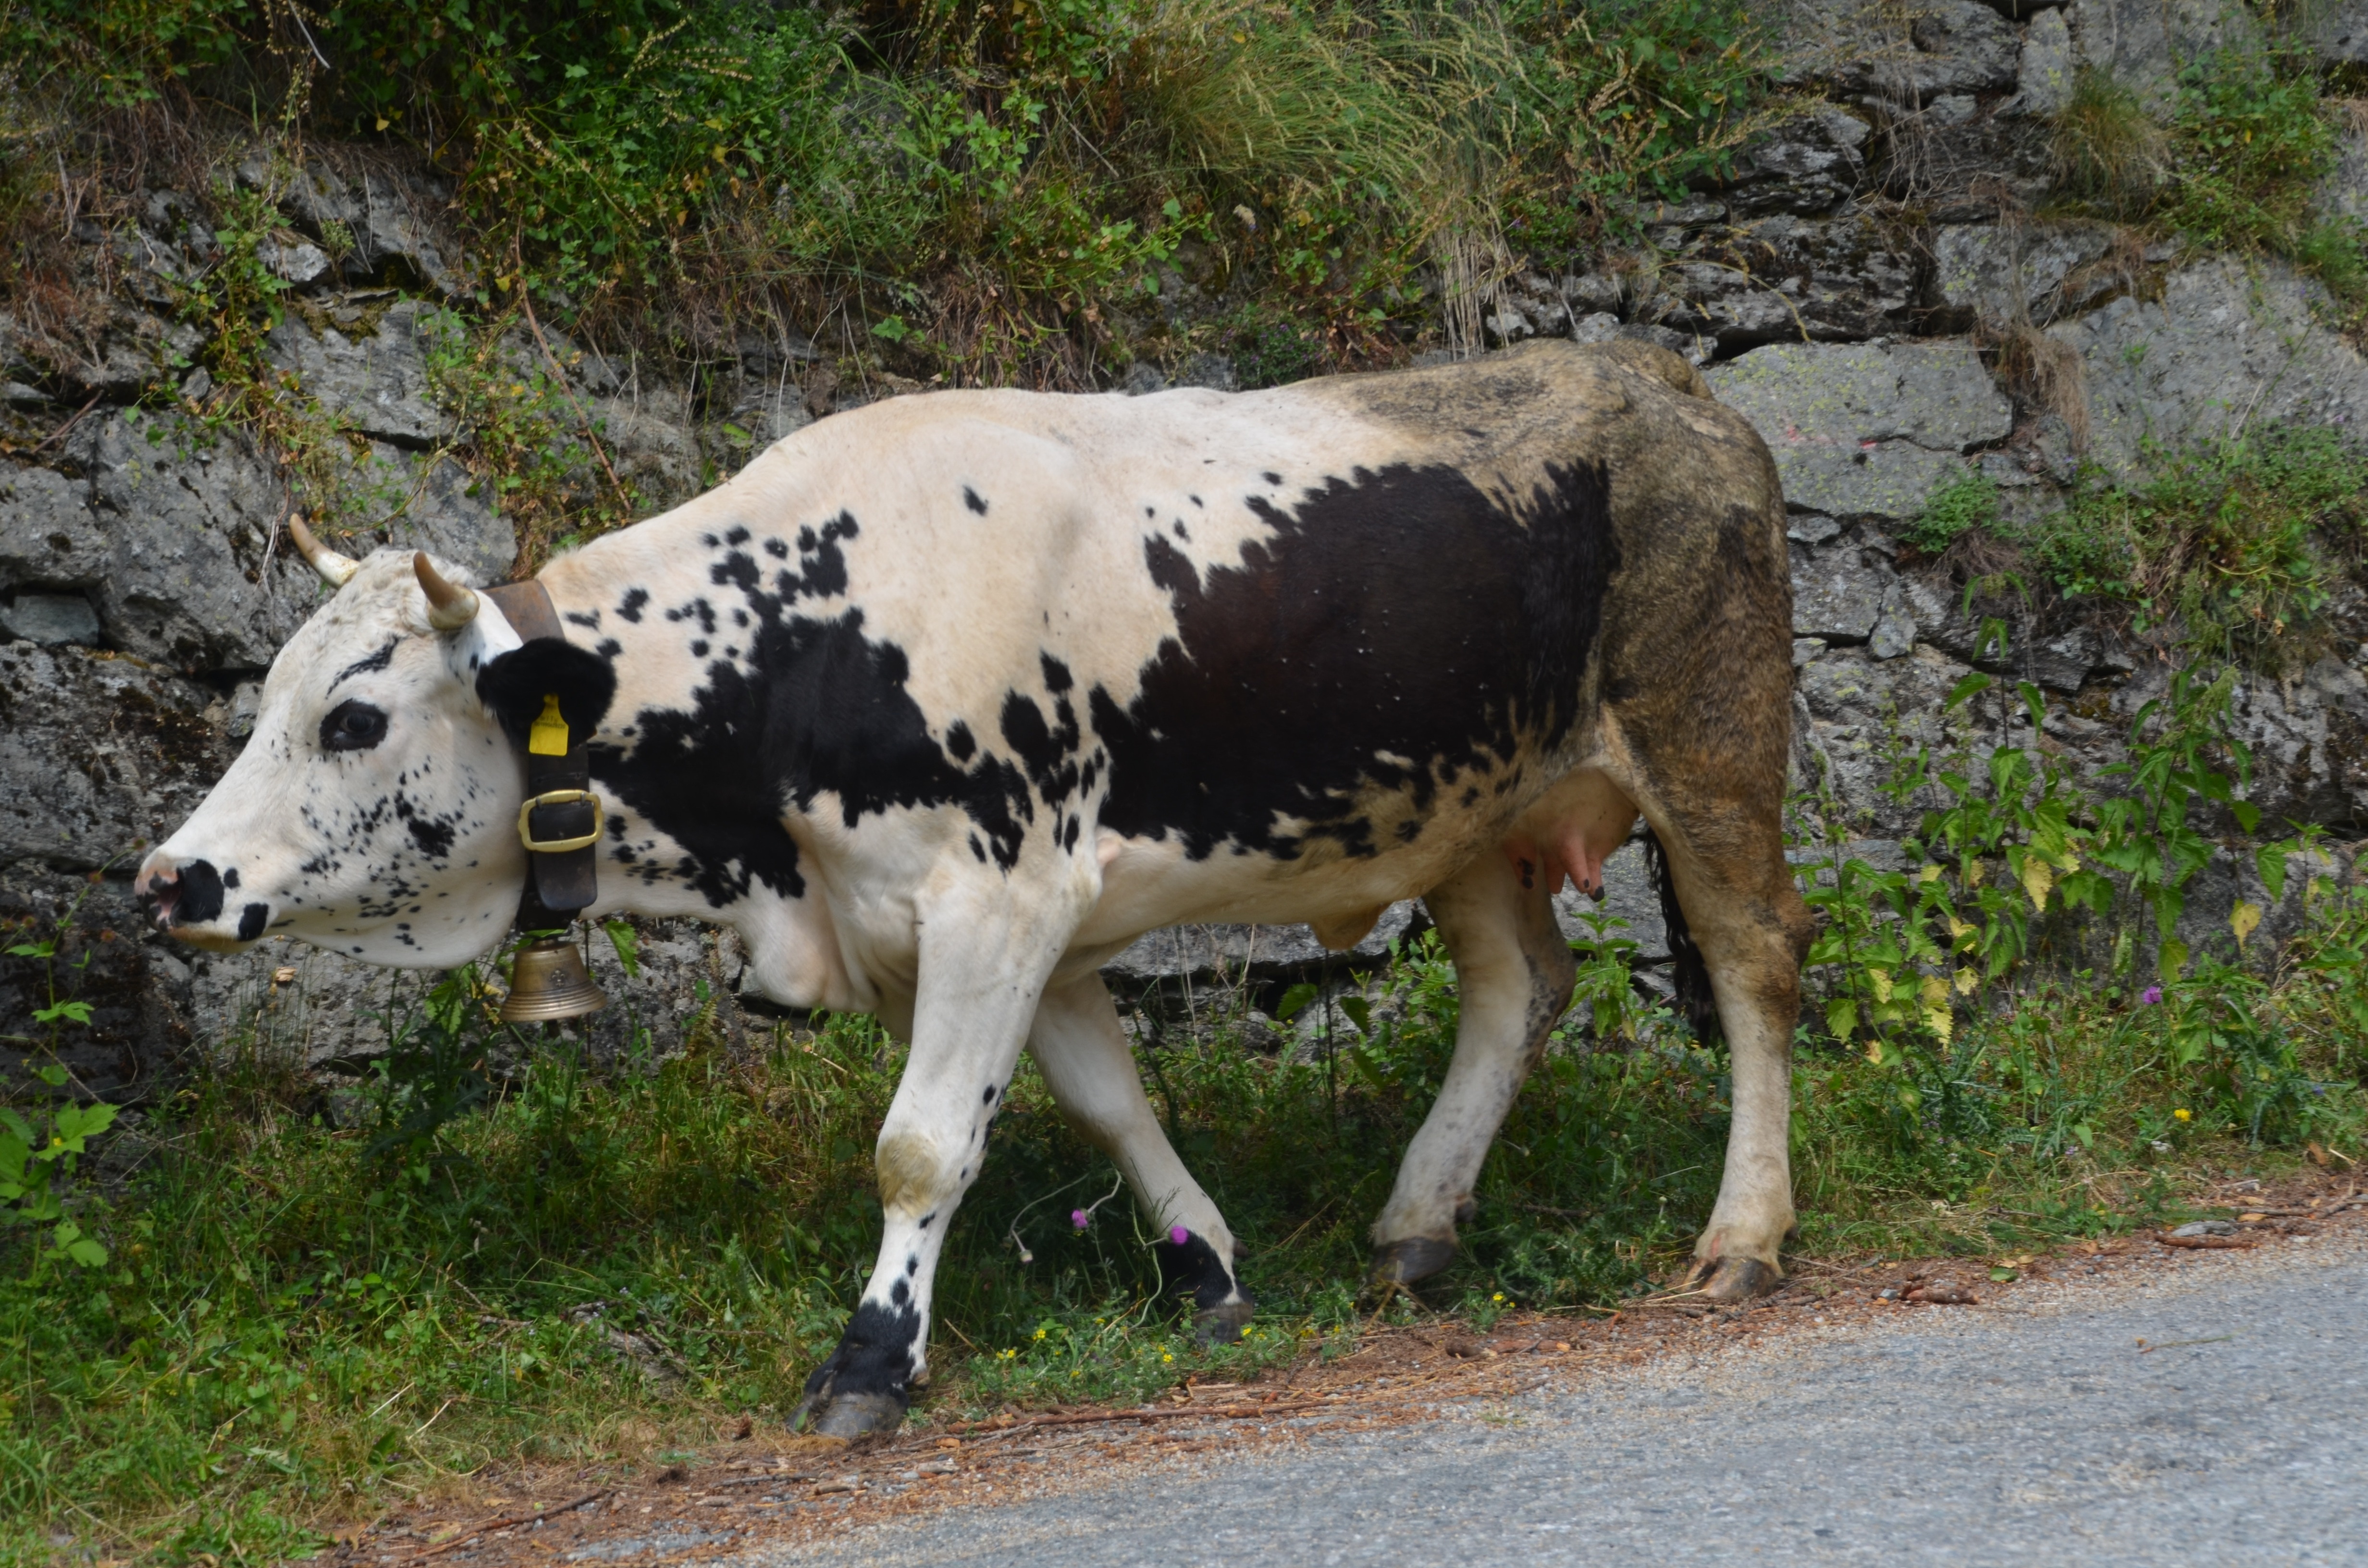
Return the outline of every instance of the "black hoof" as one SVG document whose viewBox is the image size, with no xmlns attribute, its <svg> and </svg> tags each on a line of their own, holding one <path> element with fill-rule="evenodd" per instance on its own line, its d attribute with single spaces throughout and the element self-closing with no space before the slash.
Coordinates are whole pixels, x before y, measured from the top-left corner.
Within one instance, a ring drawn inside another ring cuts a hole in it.
<svg viewBox="0 0 2368 1568">
<path fill-rule="evenodd" d="M 899 1430 L 906 1416 L 906 1403 L 888 1393 L 851 1392 L 834 1396 L 811 1396 L 800 1405 L 791 1421 L 791 1428 L 814 1436 L 850 1439 Z"/>
<path fill-rule="evenodd" d="M 1198 1311 L 1192 1320 L 1194 1343 L 1201 1346 L 1232 1344 L 1238 1340 L 1254 1315 L 1255 1302 L 1246 1297 Z"/>
<path fill-rule="evenodd" d="M 1454 1259 L 1457 1249 L 1453 1244 L 1426 1237 L 1413 1237 L 1389 1243 L 1375 1250 L 1365 1286 L 1369 1293 L 1384 1296 L 1444 1270 Z"/>
<path fill-rule="evenodd" d="M 1725 1259 L 1697 1259 L 1686 1280 L 1684 1289 L 1699 1292 L 1710 1301 L 1726 1302 L 1748 1301 L 1776 1290 L 1783 1282 L 1781 1270 L 1749 1256 L 1735 1256 Z"/>
</svg>

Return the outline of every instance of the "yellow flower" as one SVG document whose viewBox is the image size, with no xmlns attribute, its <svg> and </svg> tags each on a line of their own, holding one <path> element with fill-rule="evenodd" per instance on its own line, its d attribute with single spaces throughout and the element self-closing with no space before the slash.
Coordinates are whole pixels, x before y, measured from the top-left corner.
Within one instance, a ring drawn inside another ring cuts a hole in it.
<svg viewBox="0 0 2368 1568">
<path fill-rule="evenodd" d="M 1041 1341 L 1046 1337 L 1046 1331 L 1041 1327 L 1034 1332 L 1033 1336 L 1034 1340 Z"/>
<path fill-rule="evenodd" d="M 1172 1363 L 1174 1359 L 1173 1353 L 1164 1353 L 1162 1358 L 1163 1364 Z"/>
<path fill-rule="evenodd" d="M 1492 1301 L 1498 1303 L 1502 1303 L 1506 1298 L 1500 1291 L 1492 1295 Z"/>
<path fill-rule="evenodd" d="M 2179 1121 L 2184 1123 L 2192 1120 L 2192 1112 L 2184 1108 L 2174 1109 L 2173 1116 Z"/>
</svg>

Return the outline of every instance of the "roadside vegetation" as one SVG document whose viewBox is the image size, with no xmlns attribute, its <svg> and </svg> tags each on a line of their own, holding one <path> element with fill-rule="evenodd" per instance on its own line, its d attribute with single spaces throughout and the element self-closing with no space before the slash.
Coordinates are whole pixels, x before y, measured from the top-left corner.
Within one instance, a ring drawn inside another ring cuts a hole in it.
<svg viewBox="0 0 2368 1568">
<path fill-rule="evenodd" d="M 128 1173 L 49 1205 L 45 1179 L 6 1188 L 22 1228 L 0 1276 L 0 1540 L 30 1552 L 51 1527 L 169 1561 L 262 1562 L 306 1550 L 325 1525 L 516 1460 L 659 1460 L 741 1415 L 780 1421 L 845 1322 L 877 1241 L 867 1150 L 895 1085 L 902 1054 L 868 1017 L 819 1016 L 734 1046 L 715 1012 L 602 1073 L 564 1041 L 512 1033 L 493 1021 L 494 975 L 468 970 L 395 1021 L 394 1051 L 331 1091 L 257 1046 L 217 1059 L 138 1130 Z M 2009 740 L 2040 696 L 1972 676 L 1954 697 L 1963 746 L 1897 757 L 1894 790 L 1928 810 L 1900 867 L 1868 864 L 1839 804 L 1814 790 L 1794 801 L 1798 865 L 1822 920 L 1796 1061 L 1795 1176 L 1805 1254 L 1948 1253 L 2007 1268 L 2031 1250 L 2182 1216 L 2201 1177 L 2367 1158 L 2368 903 L 2307 835 L 2274 837 L 2244 803 L 2244 753 L 2227 727 L 2231 675 L 2187 680 L 2141 717 L 2121 794 L 2087 794 L 2044 752 Z M 939 1272 L 934 1384 L 916 1419 L 962 1419 L 1005 1406 L 1126 1399 L 1354 1340 L 1367 1225 L 1447 1066 L 1457 1009 L 1452 968 L 1428 932 L 1369 971 L 1274 992 L 1144 993 L 1132 1008 L 1146 1085 L 1172 1138 L 1245 1239 L 1259 1316 L 1239 1346 L 1195 1349 L 1110 1166 L 1070 1134 L 1024 1063 Z M 1691 1036 L 1634 968 L 1634 943 L 1608 917 L 1581 942 L 1578 997 L 1494 1148 L 1457 1268 L 1387 1313 L 1609 1310 L 1679 1267 L 1715 1191 L 1729 1115 L 1724 1050 Z M 2189 895 L 2232 845 L 2268 895 L 2198 924 Z M 0 1165 L 71 1172 L 75 1128 L 33 1127 L 10 1112 Z"/>
</svg>

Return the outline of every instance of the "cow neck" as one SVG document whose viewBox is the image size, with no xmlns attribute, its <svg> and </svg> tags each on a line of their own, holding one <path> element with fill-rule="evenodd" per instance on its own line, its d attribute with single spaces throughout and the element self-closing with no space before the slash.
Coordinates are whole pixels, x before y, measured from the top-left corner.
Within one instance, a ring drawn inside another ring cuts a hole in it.
<svg viewBox="0 0 2368 1568">
<path fill-rule="evenodd" d="M 528 798 L 538 801 L 555 792 L 580 792 L 581 799 L 533 806 L 525 814 L 529 840 L 544 842 L 578 838 L 596 832 L 599 816 L 589 798 L 591 787 L 587 733 L 568 735 L 564 754 L 540 753 L 529 744 L 526 754 Z M 597 900 L 597 843 L 558 851 L 529 850 L 529 872 L 517 920 L 528 931 L 563 926 Z M 542 638 L 567 640 L 549 592 L 538 580 L 530 579 L 482 589 L 524 642 Z"/>
</svg>

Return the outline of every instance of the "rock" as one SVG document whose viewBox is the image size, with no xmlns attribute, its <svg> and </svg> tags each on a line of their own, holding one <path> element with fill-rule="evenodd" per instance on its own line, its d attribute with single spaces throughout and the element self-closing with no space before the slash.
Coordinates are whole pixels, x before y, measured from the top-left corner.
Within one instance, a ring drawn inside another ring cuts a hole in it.
<svg viewBox="0 0 2368 1568">
<path fill-rule="evenodd" d="M 2166 109 L 2175 97 L 2179 70 L 2203 55 L 2218 51 L 2257 49 L 2261 41 L 2260 26 L 2237 0 L 2072 0 L 2066 12 L 2078 64 L 2110 75 L 2134 91 L 2151 110 Z"/>
<path fill-rule="evenodd" d="M 2319 8 L 2311 30 L 2311 40 L 2323 65 L 2331 66 L 2368 64 L 2368 0 L 2341 0 Z"/>
<path fill-rule="evenodd" d="M 1130 364 L 1119 381 L 1118 390 L 1131 396 L 1145 395 L 1165 390 L 1167 384 L 1165 377 L 1155 364 L 1137 359 Z"/>
<path fill-rule="evenodd" d="M 1179 369 L 1175 379 L 1177 386 L 1200 387 L 1223 392 L 1234 392 L 1239 390 L 1239 378 L 1232 358 L 1224 355 L 1205 352 L 1192 355 Z"/>
<path fill-rule="evenodd" d="M 1919 302 L 1919 266 L 1912 239 L 1871 212 L 1855 212 L 1829 220 L 1777 214 L 1698 239 L 1654 279 L 1662 293 L 1649 304 L 1663 324 L 1712 339 L 1725 351 L 1784 341 L 1856 341 L 1904 330 L 1914 321 Z"/>
<path fill-rule="evenodd" d="M 2067 20 L 2061 10 L 2049 9 L 2034 15 L 2026 29 L 2018 65 L 2015 95 L 1996 111 L 2004 118 L 2031 117 L 2047 119 L 2061 113 L 2071 102 L 2077 62 Z"/>
<path fill-rule="evenodd" d="M 2174 272 L 2165 280 L 2160 300 L 2146 303 L 2126 294 L 2082 318 L 2048 328 L 2049 335 L 2080 356 L 2086 382 L 2090 430 L 2088 456 L 2123 481 L 2139 476 L 2148 442 L 2176 448 L 2215 439 L 2242 426 L 2288 423 L 2368 428 L 2368 361 L 2321 323 L 2333 311 L 2323 287 L 2278 263 L 2214 258 Z"/>
<path fill-rule="evenodd" d="M 384 443 L 372 443 L 366 456 L 349 467 L 343 479 L 338 515 L 379 517 L 381 526 L 340 541 L 350 553 L 389 543 L 421 548 L 463 568 L 481 583 L 507 578 L 517 557 L 518 542 L 510 523 L 495 511 L 474 478 L 449 454 L 411 452 Z"/>
<path fill-rule="evenodd" d="M 1793 635 L 1819 639 L 1827 644 L 1867 642 L 1883 618 L 1890 574 L 1887 566 L 1870 573 L 1856 550 L 1818 551 L 1796 549 L 1793 553 Z"/>
<path fill-rule="evenodd" d="M 2000 224 L 1951 224 L 1933 232 L 1934 285 L 1943 302 L 1969 327 L 1976 323 L 1998 325 L 2026 321 L 2044 323 L 2059 312 L 2063 285 L 2075 269 L 2103 257 L 2111 244 L 2111 231 L 2095 224 L 2004 225 Z"/>
<path fill-rule="evenodd" d="M 75 648 L 48 648 L 21 642 L 0 644 L 0 869 L 30 860 L 63 870 L 85 872 L 109 867 L 125 876 L 141 848 L 160 839 L 199 804 L 211 781 L 229 764 L 230 751 L 207 717 L 212 694 L 136 661 Z"/>
<path fill-rule="evenodd" d="M 2314 194 L 2314 206 L 2321 214 L 2368 225 L 2368 123 L 2354 123 L 2340 141 L 2339 159 Z"/>
<path fill-rule="evenodd" d="M 140 1104 L 169 1087 L 176 1060 L 192 1040 L 185 1010 L 188 967 L 157 938 L 146 937 L 123 882 L 0 874 L 0 1087 L 17 1103 L 55 1097 L 95 1098 L 120 1106 Z M 58 999 L 83 1002 L 91 1008 L 87 1023 L 45 1022 L 34 1016 L 50 1006 L 53 988 Z M 32 1078 L 28 1067 L 53 1060 L 72 1074 L 63 1092 Z M 52 945 L 52 957 L 5 952 L 6 947 Z"/>
<path fill-rule="evenodd" d="M 136 409 L 100 420 L 76 446 L 78 461 L 91 475 L 91 511 L 108 545 L 103 568 L 92 585 L 109 645 L 153 661 L 190 671 L 262 667 L 321 598 L 319 578 L 287 554 L 284 541 L 266 558 L 285 511 L 284 489 L 243 436 L 214 433 L 179 415 L 150 416 Z"/>
<path fill-rule="evenodd" d="M 434 406 L 425 354 L 439 317 L 421 301 L 404 301 L 387 311 L 370 335 L 354 341 L 332 327 L 317 336 L 303 322 L 291 316 L 272 332 L 268 344 L 273 364 L 296 373 L 300 385 L 328 414 L 372 439 L 422 449 L 437 441 L 446 424 Z"/>
<path fill-rule="evenodd" d="M 2239 1233 L 2239 1228 L 2233 1222 L 2216 1220 L 2206 1220 L 2181 1225 L 2170 1232 L 2171 1235 L 2182 1238 L 2206 1236 L 2233 1236 Z"/>
<path fill-rule="evenodd" d="M 1924 106 L 1943 96 L 1999 91 L 2014 85 L 2022 45 L 2016 28 L 1996 10 L 1975 0 L 1927 0 L 1907 8 L 1886 5 L 1878 0 L 1804 0 L 1794 7 L 1787 75 L 1849 93 L 1870 93 L 1911 108 Z"/>
<path fill-rule="evenodd" d="M 95 585 L 102 577 L 108 557 L 108 542 L 89 508 L 89 484 L 48 468 L 0 466 L 0 594 L 27 585 L 76 587 Z"/>
<path fill-rule="evenodd" d="M 1931 491 L 1963 467 L 1962 453 L 2003 440 L 2012 429 L 2012 404 L 1997 390 L 1971 346 L 1961 342 L 1918 345 L 1770 345 L 1705 371 L 1716 397 L 1750 421 L 1773 451 L 1790 507 L 1835 517 L 1904 519 L 1918 515 Z"/>
<path fill-rule="evenodd" d="M 1114 980 L 1132 983 L 1185 977 L 1236 980 L 1250 974 L 1293 973 L 1326 964 L 1370 964 L 1385 959 L 1392 939 L 1404 940 L 1429 924 L 1417 903 L 1409 900 L 1388 907 L 1372 932 L 1350 950 L 1336 953 L 1323 948 L 1305 926 L 1182 925 L 1146 934 L 1104 966 L 1103 972 Z"/>
<path fill-rule="evenodd" d="M 12 601 L 0 603 L 0 631 L 12 637 L 47 645 L 76 644 L 95 647 L 99 642 L 99 622 L 86 597 L 79 594 L 57 594 L 27 591 L 18 593 Z"/>
<path fill-rule="evenodd" d="M 1736 159 L 1733 181 L 1722 193 L 1736 218 L 1759 217 L 1774 213 L 1810 214 L 1830 211 L 1859 192 L 1866 172 L 1861 151 L 1872 132 L 1864 121 L 1832 105 L 1817 104 L 1804 113 L 1782 121 L 1745 147 Z"/>
<path fill-rule="evenodd" d="M 449 297 L 467 295 L 472 284 L 465 269 L 449 263 L 410 192 L 387 176 L 372 172 L 364 178 L 361 221 L 355 227 L 357 249 L 347 269 L 353 275 L 428 287 Z"/>
<path fill-rule="evenodd" d="M 331 265 L 327 255 L 317 246 L 308 243 L 287 244 L 266 240 L 257 249 L 258 259 L 275 275 L 298 287 L 309 285 L 326 276 Z"/>
</svg>

